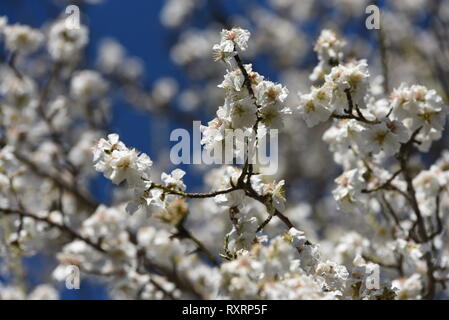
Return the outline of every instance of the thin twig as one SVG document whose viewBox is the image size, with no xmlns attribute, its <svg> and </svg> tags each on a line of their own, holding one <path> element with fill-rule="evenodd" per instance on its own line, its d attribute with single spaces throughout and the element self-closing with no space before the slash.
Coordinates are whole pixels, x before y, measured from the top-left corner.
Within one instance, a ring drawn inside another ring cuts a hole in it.
<svg viewBox="0 0 449 320">
<path fill-rule="evenodd" d="M 50 226 L 56 228 L 72 237 L 73 238 L 84 242 L 93 248 L 102 253 L 106 253 L 106 250 L 102 248 L 100 243 L 95 242 L 81 235 L 67 226 L 62 224 L 55 223 L 47 218 L 37 216 L 31 213 L 16 209 L 4 208 L 0 208 L 0 212 L 6 215 L 18 215 L 22 217 L 28 217 L 34 220 L 46 223 Z"/>
<path fill-rule="evenodd" d="M 227 189 L 214 191 L 213 192 L 205 193 L 189 193 L 174 189 L 155 183 L 150 184 L 150 189 L 156 188 L 161 190 L 168 194 L 182 196 L 180 197 L 187 198 L 198 199 L 211 198 L 222 194 L 226 194 L 236 190 L 241 189 L 241 187 L 235 186 Z"/>
<path fill-rule="evenodd" d="M 382 189 L 387 189 L 391 186 L 391 182 L 402 172 L 402 169 L 399 169 L 385 182 L 378 186 L 372 189 L 364 189 L 363 188 L 362 193 L 370 193 L 378 191 Z"/>
<path fill-rule="evenodd" d="M 41 177 L 50 179 L 56 185 L 60 188 L 66 190 L 74 196 L 90 209 L 93 210 L 98 206 L 98 203 L 93 200 L 85 195 L 73 184 L 66 182 L 54 174 L 52 174 L 41 169 L 41 167 L 35 163 L 31 160 L 30 160 L 28 156 L 23 155 L 16 150 L 13 155 L 20 161 L 26 165 L 32 172 Z"/>
<path fill-rule="evenodd" d="M 401 145 L 400 151 L 397 157 L 400 163 L 403 175 L 407 185 L 407 192 L 409 195 L 409 202 L 416 216 L 416 221 L 410 232 L 413 232 L 416 226 L 418 229 L 418 237 L 413 239 L 419 243 L 424 243 L 431 240 L 427 234 L 425 223 L 416 196 L 416 191 L 413 184 L 413 180 L 410 172 L 408 168 L 407 161 L 410 154 L 412 145 L 416 142 L 416 137 L 421 129 L 421 127 L 414 131 L 409 141 Z M 424 299 L 431 299 L 434 297 L 436 288 L 436 280 L 434 274 L 435 266 L 433 262 L 432 253 L 429 251 L 424 254 L 424 258 L 427 268 L 426 275 L 427 273 L 427 288 L 424 288 Z"/>
<path fill-rule="evenodd" d="M 180 221 L 176 227 L 177 229 L 177 233 L 173 236 L 182 239 L 189 239 L 195 243 L 198 248 L 198 250 L 205 254 L 205 255 L 208 259 L 213 265 L 217 266 L 220 264 L 218 260 L 216 258 L 203 243 L 192 234 L 185 226 L 186 216 L 184 216 L 184 218 Z"/>
</svg>

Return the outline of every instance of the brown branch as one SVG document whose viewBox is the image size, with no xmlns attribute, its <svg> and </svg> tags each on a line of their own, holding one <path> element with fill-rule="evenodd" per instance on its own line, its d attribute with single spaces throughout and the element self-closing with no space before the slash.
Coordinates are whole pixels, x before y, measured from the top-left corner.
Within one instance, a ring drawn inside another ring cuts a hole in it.
<svg viewBox="0 0 449 320">
<path fill-rule="evenodd" d="M 437 223 L 437 227 L 436 230 L 429 235 L 429 239 L 433 239 L 443 231 L 443 225 L 442 220 L 440 216 L 440 201 L 442 189 L 440 189 L 436 197 L 435 202 L 436 207 L 435 210 L 435 215 Z"/>
<path fill-rule="evenodd" d="M 173 295 L 173 293 L 164 289 L 159 283 L 150 276 L 150 283 L 152 284 L 160 291 L 166 296 L 170 298 L 172 300 L 177 300 Z"/>
<path fill-rule="evenodd" d="M 102 248 L 100 243 L 95 242 L 81 235 L 67 226 L 63 224 L 59 224 L 52 221 L 47 218 L 37 216 L 28 212 L 22 211 L 23 210 L 4 208 L 0 208 L 0 212 L 6 215 L 18 215 L 21 217 L 28 217 L 33 219 L 37 221 L 43 222 L 47 224 L 52 227 L 56 228 L 63 232 L 67 234 L 74 239 L 80 240 L 84 242 L 93 248 L 102 253 L 106 253 L 106 250 Z"/>
<path fill-rule="evenodd" d="M 364 116 L 359 107 L 357 104 L 354 105 L 350 89 L 345 89 L 344 92 L 345 92 L 348 104 L 348 109 L 344 109 L 345 114 L 341 114 L 333 113 L 331 115 L 332 118 L 337 119 L 354 119 L 361 122 L 368 124 L 377 124 L 381 122 L 377 120 L 369 120 Z M 356 115 L 353 113 L 354 107 L 355 109 L 357 114 Z"/>
<path fill-rule="evenodd" d="M 15 150 L 14 156 L 20 161 L 26 165 L 34 173 L 42 178 L 46 178 L 52 181 L 55 185 L 64 190 L 70 193 L 74 196 L 86 206 L 91 210 L 95 210 L 99 204 L 82 193 L 75 185 L 70 183 L 66 182 L 57 176 L 41 169 L 39 165 L 30 160 L 28 156 L 23 155 Z"/>
<path fill-rule="evenodd" d="M 344 90 L 344 91 L 346 95 L 348 103 L 348 109 L 344 109 L 344 112 L 348 114 L 352 114 L 352 113 L 354 106 L 351 93 L 349 88 L 347 89 Z"/>
<path fill-rule="evenodd" d="M 400 151 L 397 157 L 400 163 L 403 175 L 407 185 L 407 192 L 409 196 L 409 201 L 416 217 L 416 222 L 410 231 L 413 232 L 416 226 L 418 229 L 418 236 L 413 239 L 419 243 L 424 243 L 431 240 L 427 234 L 425 224 L 416 196 L 416 192 L 413 183 L 413 179 L 407 165 L 408 158 L 410 154 L 413 143 L 417 141 L 415 139 L 421 129 L 421 127 L 414 131 L 409 141 L 401 145 Z M 427 287 L 424 294 L 424 299 L 431 299 L 434 297 L 436 288 L 436 281 L 434 274 L 435 266 L 433 262 L 432 253 L 429 251 L 425 253 L 424 258 L 427 268 Z"/>
<path fill-rule="evenodd" d="M 249 93 L 253 98 L 254 99 L 256 99 L 254 92 L 251 85 L 251 80 L 240 58 L 238 54 L 237 53 L 234 57 L 235 61 L 236 61 L 237 65 L 242 73 L 244 77 L 244 84 L 246 87 Z M 256 102 L 256 105 L 259 109 L 259 107 Z"/>
<path fill-rule="evenodd" d="M 346 114 L 342 115 L 342 114 L 333 113 L 332 115 L 331 113 L 331 118 L 338 119 L 352 119 L 368 124 L 376 124 L 380 123 L 379 121 L 375 120 L 369 120 L 363 117 L 363 118 L 357 115 L 351 114 Z"/>
<path fill-rule="evenodd" d="M 77 232 L 65 225 L 59 224 L 52 221 L 47 218 L 39 217 L 33 214 L 19 210 L 4 208 L 0 208 L 0 212 L 6 215 L 14 215 L 16 214 L 23 217 L 28 217 L 33 219 L 37 221 L 44 222 L 50 226 L 58 229 L 62 232 L 68 235 L 73 238 L 84 242 L 96 250 L 106 255 L 110 255 L 111 253 L 104 249 L 99 242 L 95 242 L 90 239 L 83 236 Z M 180 289 L 184 289 L 189 288 L 187 284 L 178 280 L 174 281 L 172 276 L 170 280 L 171 272 L 170 272 L 164 268 L 153 263 L 145 256 L 145 252 L 141 253 L 141 255 L 144 259 L 144 263 L 147 269 L 155 270 L 165 276 L 171 281 L 173 281 Z M 188 291 L 195 295 L 198 299 L 202 297 L 190 287 Z M 131 242 L 137 245 L 137 238 L 132 241 L 134 237 L 130 237 Z M 155 285 L 159 290 L 163 289 L 162 287 Z M 109 276 L 115 275 L 111 273 Z"/>
<path fill-rule="evenodd" d="M 370 193 L 378 191 L 382 189 L 387 189 L 391 186 L 391 182 L 402 172 L 402 169 L 399 169 L 385 182 L 378 186 L 372 189 L 364 189 L 360 192 L 365 193 Z"/>
<path fill-rule="evenodd" d="M 210 198 L 223 194 L 229 193 L 233 191 L 241 189 L 241 187 L 235 186 L 232 187 L 227 189 L 215 191 L 207 193 L 188 193 L 178 190 L 172 189 L 168 187 L 156 183 L 152 183 L 149 189 L 155 188 L 163 190 L 164 192 L 168 194 L 182 196 L 180 197 L 186 198 L 199 199 Z"/>
<path fill-rule="evenodd" d="M 237 52 L 234 57 L 234 58 L 238 66 L 244 77 L 244 83 L 258 110 L 262 107 L 257 103 L 257 99 L 252 88 L 251 78 L 249 76 Z M 247 158 L 243 167 L 242 172 L 238 180 L 238 185 L 241 185 L 245 179 L 245 176 L 247 176 L 247 183 L 249 186 L 251 177 L 253 174 L 253 165 L 249 164 L 248 153 L 247 154 Z M 258 125 L 260 120 L 260 116 L 257 110 L 257 118 L 256 122 L 253 127 L 256 134 L 258 129 Z M 257 139 L 257 134 L 256 138 Z"/>
<path fill-rule="evenodd" d="M 55 128 L 52 122 L 52 118 L 48 116 L 44 107 L 48 99 L 50 94 L 50 90 L 61 68 L 61 64 L 57 63 L 54 65 L 49 78 L 48 79 L 41 92 L 37 108 L 40 116 L 43 120 L 46 125 L 49 132 L 50 136 L 53 141 L 61 150 L 64 156 L 64 161 L 67 165 L 67 168 L 75 175 L 77 171 L 76 166 L 72 164 L 68 157 L 68 151 L 62 139 Z"/>
<path fill-rule="evenodd" d="M 245 189 L 245 192 L 247 196 L 254 199 L 267 206 L 267 197 L 265 196 L 259 195 L 250 185 L 249 188 Z M 274 215 L 280 219 L 287 227 L 288 228 L 295 228 L 294 224 L 292 223 L 288 217 L 287 217 L 282 213 L 276 209 L 275 208 L 273 215 Z"/>
<path fill-rule="evenodd" d="M 267 218 L 267 219 L 262 222 L 258 227 L 256 231 L 256 233 L 257 233 L 263 230 L 268 223 L 270 222 L 273 217 L 274 216 L 270 214 Z"/>
<path fill-rule="evenodd" d="M 385 196 L 386 195 L 382 193 L 381 196 L 381 198 L 383 201 L 388 210 L 387 210 L 390 215 L 393 219 L 395 223 L 396 227 L 402 230 L 402 225 L 401 227 L 400 221 L 396 213 L 391 205 L 388 201 Z"/>
<path fill-rule="evenodd" d="M 407 161 L 413 144 L 415 139 L 421 128 L 418 128 L 412 135 L 408 142 L 402 144 L 399 152 L 397 156 L 396 156 L 400 163 L 402 173 L 406 182 L 407 188 L 408 199 L 413 210 L 416 216 L 417 221 L 418 233 L 420 237 L 419 242 L 426 242 L 428 239 L 424 222 L 423 217 L 416 198 L 416 192 L 413 183 L 413 179 L 410 172 L 408 168 Z"/>
<path fill-rule="evenodd" d="M 23 79 L 23 76 L 19 70 L 17 69 L 16 64 L 17 52 L 12 52 L 8 60 L 8 66 L 12 69 L 15 74 L 19 79 Z"/>
<path fill-rule="evenodd" d="M 218 266 L 220 264 L 218 260 L 216 258 L 202 242 L 194 236 L 193 235 L 185 226 L 186 216 L 184 216 L 184 218 L 180 221 L 176 227 L 177 229 L 177 233 L 172 236 L 181 239 L 189 239 L 195 243 L 198 248 L 199 252 L 200 250 L 214 266 Z"/>
<path fill-rule="evenodd" d="M 379 259 L 372 257 L 369 256 L 365 254 L 362 254 L 362 258 L 367 261 L 377 264 L 382 267 L 386 268 L 395 269 L 399 271 L 402 268 L 400 263 L 399 262 L 395 264 L 390 264 L 384 263 Z"/>
<path fill-rule="evenodd" d="M 142 265 L 147 272 L 152 273 L 158 273 L 162 275 L 177 286 L 181 290 L 183 290 L 193 295 L 197 299 L 203 299 L 202 295 L 198 292 L 196 290 L 187 280 L 181 279 L 177 273 L 163 266 L 156 264 L 147 258 L 144 248 L 138 251 L 139 260 L 141 261 Z M 137 245 L 137 241 L 134 236 L 130 237 L 131 242 Z"/>
</svg>

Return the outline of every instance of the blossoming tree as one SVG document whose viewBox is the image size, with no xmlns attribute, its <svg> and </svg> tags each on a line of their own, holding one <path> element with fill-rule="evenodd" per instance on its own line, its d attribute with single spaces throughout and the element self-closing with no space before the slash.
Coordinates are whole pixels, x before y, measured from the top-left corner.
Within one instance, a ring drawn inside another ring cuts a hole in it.
<svg viewBox="0 0 449 320">
<path fill-rule="evenodd" d="M 248 138 L 233 151 L 232 157 L 245 159 L 243 164 L 205 168 L 205 192 L 191 192 L 184 182 L 185 172 L 177 167 L 167 171 L 148 155 L 124 144 L 118 135 L 109 131 L 111 90 L 117 86 L 129 101 L 150 112 L 168 107 L 175 96 L 172 79 L 161 79 L 149 93 L 139 86 L 140 71 L 137 60 L 127 56 L 123 48 L 112 40 L 105 41 L 99 51 L 98 70 L 82 69 L 80 59 L 88 40 L 88 27 L 70 28 L 59 18 L 42 30 L 19 24 L 9 24 L 5 16 L 0 21 L 0 33 L 9 56 L 1 68 L 0 134 L 0 252 L 6 273 L 14 275 L 14 283 L 0 286 L 0 298 L 57 298 L 57 292 L 49 283 L 26 289 L 21 260 L 38 252 L 50 252 L 59 261 L 52 271 L 53 281 L 65 281 L 75 266 L 86 276 L 107 284 L 111 297 L 133 299 L 419 299 L 447 298 L 446 284 L 449 272 L 447 225 L 449 170 L 449 152 L 440 147 L 438 154 L 426 167 L 419 158 L 445 137 L 444 130 L 448 108 L 443 97 L 446 82 L 442 81 L 438 92 L 430 87 L 404 82 L 390 89 L 396 75 L 391 75 L 384 56 L 381 76 L 372 77 L 367 61 L 351 57 L 345 52 L 348 43 L 332 29 L 323 28 L 313 48 L 319 62 L 311 73 L 300 80 L 309 83 L 297 93 L 257 72 L 251 63 L 252 32 L 239 27 L 226 28 L 220 34 L 186 34 L 172 50 L 174 59 L 183 65 L 204 58 L 201 50 L 206 51 L 211 67 L 210 81 L 220 100 L 213 117 L 201 130 L 204 150 L 215 150 L 226 143 L 228 134 L 240 129 Z M 264 22 L 279 23 L 281 30 L 293 30 L 289 19 L 254 10 L 256 23 L 254 45 L 259 50 L 276 48 L 284 69 L 292 68 L 295 59 L 307 56 L 296 46 L 303 38 L 293 31 L 279 37 L 263 27 Z M 250 161 L 268 132 L 273 129 L 281 131 L 281 154 L 285 159 L 278 173 L 267 175 L 260 163 Z M 98 171 L 118 187 L 113 205 L 97 203 L 89 193 L 88 182 Z M 180 25 L 196 2 L 169 0 L 161 13 L 162 21 L 170 27 Z M 301 200 L 292 190 L 298 179 L 306 180 L 306 187 L 322 189 Z M 187 91 L 180 94 L 185 111 L 194 105 L 199 93 Z M 318 162 L 313 154 L 323 157 L 321 139 L 327 144 L 332 155 L 327 162 Z M 272 0 L 273 5 L 293 7 L 299 2 Z M 308 166 L 295 158 L 299 153 L 309 153 Z M 207 49 L 185 47 L 206 39 Z M 305 0 L 295 12 L 300 16 L 311 2 Z M 326 172 L 297 173 L 318 167 L 323 171 L 327 166 L 333 169 Z M 309 150 L 297 149 L 304 136 Z M 385 35 L 379 32 L 381 49 Z M 266 41 L 267 33 L 275 42 Z"/>
</svg>

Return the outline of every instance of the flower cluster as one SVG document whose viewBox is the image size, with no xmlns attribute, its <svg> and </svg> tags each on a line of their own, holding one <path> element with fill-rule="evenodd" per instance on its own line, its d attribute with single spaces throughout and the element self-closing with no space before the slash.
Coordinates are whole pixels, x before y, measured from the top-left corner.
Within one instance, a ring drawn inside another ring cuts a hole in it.
<svg viewBox="0 0 449 320">
<path fill-rule="evenodd" d="M 430 90 L 423 86 L 402 84 L 387 97 L 375 93 L 375 83 L 369 84 L 369 76 L 366 61 L 350 62 L 344 66 L 339 55 L 339 63 L 332 67 L 324 77 L 324 83 L 319 87 L 313 87 L 310 93 L 300 95 L 301 102 L 298 110 L 309 127 L 333 118 L 333 125 L 324 133 L 323 138 L 330 146 L 335 161 L 343 167 L 344 171 L 335 181 L 337 186 L 333 194 L 339 208 L 343 211 L 367 215 L 381 213 L 389 215 L 394 223 L 392 235 L 395 242 L 391 245 L 397 253 L 392 257 L 385 257 L 388 251 L 385 247 L 374 242 L 361 250 L 361 254 L 371 255 L 374 250 L 375 261 L 391 260 L 391 264 L 400 270 L 400 275 L 407 274 L 408 278 L 394 280 L 393 284 L 399 291 L 397 295 L 401 298 L 420 298 L 433 293 L 437 275 L 432 272 L 428 273 L 427 277 L 418 271 L 421 267 L 428 270 L 443 268 L 445 264 L 435 258 L 440 249 L 435 247 L 434 241 L 441 236 L 443 228 L 440 211 L 446 208 L 440 203 L 447 184 L 445 171 L 446 155 L 428 170 L 412 169 L 410 162 L 411 153 L 414 146 L 420 151 L 424 152 L 428 151 L 433 141 L 440 140 L 449 109 L 435 90 Z M 417 253 L 412 257 L 412 252 L 403 250 L 404 244 L 417 246 Z M 326 37 L 328 31 L 323 31 L 319 41 Z M 397 163 L 392 165 L 392 159 L 396 159 Z M 422 242 L 428 247 L 420 246 Z M 405 272 L 406 264 L 410 265 Z"/>
<path fill-rule="evenodd" d="M 54 23 L 50 28 L 48 36 L 48 50 L 53 59 L 58 61 L 69 62 L 77 59 L 80 55 L 81 51 L 88 43 L 88 33 L 87 28 L 83 25 L 78 28 L 68 28 L 64 20 L 61 20 Z"/>
<path fill-rule="evenodd" d="M 447 230 L 449 166 L 446 134 L 448 57 L 444 26 L 448 23 L 448 5 L 443 0 L 430 7 L 426 1 L 399 0 L 384 4 L 381 31 L 354 30 L 352 23 L 364 15 L 368 0 L 320 1 L 271 0 L 227 12 L 215 4 L 194 0 L 172 0 L 164 2 L 160 17 L 163 25 L 170 28 L 169 56 L 188 82 L 165 76 L 149 81 L 143 63 L 112 37 L 100 41 L 96 58 L 91 60 L 88 25 L 94 22 L 83 12 L 80 28 L 68 28 L 61 16 L 40 26 L 10 23 L 6 17 L 0 17 L 0 39 L 3 59 L 0 65 L 0 274 L 0 299 L 57 299 L 59 289 L 76 267 L 81 273 L 81 288 L 86 278 L 105 285 L 109 297 L 123 299 L 427 299 L 448 297 L 449 257 Z M 226 165 L 212 168 L 205 165 L 192 166 L 187 172 L 167 165 L 165 149 L 159 143 L 152 145 L 152 159 L 105 131 L 130 129 L 116 128 L 111 107 L 118 101 L 150 115 L 152 136 L 163 137 L 174 126 L 191 126 L 190 119 L 212 119 L 202 130 L 204 150 Z M 42 276 L 40 285 L 29 287 L 23 259 L 42 252 L 51 257 L 52 278 Z M 265 139 L 279 128 L 278 172 L 268 174 L 258 157 Z M 112 182 L 100 191 L 108 197 L 108 202 L 95 200 L 90 183 L 96 170 Z M 204 192 L 190 192 L 190 178 L 204 174 Z M 315 36 L 317 21 L 329 21 L 337 17 L 344 18 Z M 251 31 L 238 27 L 223 29 L 231 22 L 251 27 Z M 87 6 L 101 2 L 97 0 L 77 0 Z M 338 34 L 351 28 L 347 41 Z M 318 65 L 310 65 L 315 51 Z M 235 146 L 228 155 L 226 145 L 230 143 Z M 380 35 L 373 42 L 369 34 Z"/>
<path fill-rule="evenodd" d="M 229 30 L 223 30 L 220 44 L 214 45 L 214 56 L 227 63 L 228 69 L 223 81 L 218 87 L 224 90 L 225 96 L 224 104 L 217 111 L 217 117 L 210 121 L 207 126 L 202 127 L 203 138 L 201 142 L 207 150 L 220 150 L 229 137 L 233 137 L 237 129 L 240 134 L 236 136 L 236 140 L 248 138 L 248 142 L 238 141 L 234 154 L 225 156 L 231 159 L 235 156 L 240 158 L 251 159 L 259 136 L 263 136 L 269 129 L 277 129 L 282 128 L 285 117 L 292 113 L 285 104 L 288 94 L 288 89 L 281 85 L 267 80 L 253 69 L 251 64 L 242 64 L 237 49 L 245 50 L 250 35 L 249 31 L 237 28 Z"/>
<path fill-rule="evenodd" d="M 31 53 L 37 50 L 42 43 L 44 38 L 41 32 L 38 30 L 33 29 L 28 26 L 16 24 L 4 27 L 5 40 L 6 48 L 12 52 L 23 53 Z"/>
<path fill-rule="evenodd" d="M 369 73 L 367 64 L 365 60 L 351 62 L 345 65 L 338 65 L 332 68 L 329 74 L 326 74 L 324 84 L 320 87 L 312 88 L 311 92 L 307 94 L 301 95 L 301 102 L 298 108 L 299 112 L 310 127 L 315 125 L 320 122 L 328 120 L 334 112 L 340 114 L 349 108 L 363 106 L 368 84 Z M 351 103 L 352 107 L 348 105 L 348 96 L 351 96 Z"/>
<path fill-rule="evenodd" d="M 338 65 L 343 58 L 343 49 L 347 43 L 337 35 L 334 31 L 328 29 L 324 29 L 321 33 L 315 45 L 314 49 L 318 56 L 319 62 L 313 71 L 310 77 L 310 80 L 315 81 L 323 79 L 325 75 L 329 73 L 333 66 Z"/>
<path fill-rule="evenodd" d="M 247 49 L 248 44 L 247 43 L 250 37 L 250 31 L 239 28 L 234 28 L 230 30 L 223 29 L 221 33 L 221 40 L 220 44 L 216 44 L 213 46 L 214 56 L 214 61 L 219 61 L 230 62 L 233 56 L 235 56 L 237 52 L 236 51 L 237 48 L 243 51 Z"/>
<path fill-rule="evenodd" d="M 367 97 L 367 91 L 369 75 L 366 62 L 360 62 L 351 62 L 346 65 L 335 65 L 326 76 L 324 83 L 321 87 L 313 88 L 310 93 L 301 95 L 301 103 L 298 110 L 308 125 L 312 126 L 327 120 L 332 117 L 336 119 L 333 126 L 324 134 L 324 140 L 329 143 L 335 159 L 339 163 L 345 168 L 345 172 L 336 181 L 339 187 L 333 192 L 336 199 L 341 208 L 347 210 L 363 207 L 367 197 L 361 192 L 366 189 L 366 185 L 375 179 L 369 176 L 381 168 L 372 168 L 380 165 L 383 159 L 392 156 L 400 156 L 401 148 L 408 142 L 419 142 L 418 148 L 424 152 L 430 148 L 431 142 L 440 139 L 448 109 L 434 90 L 429 90 L 422 86 L 415 85 L 410 87 L 403 85 L 393 91 L 390 97 L 375 101 L 373 97 Z M 368 158 L 373 165 L 367 165 Z M 382 172 L 381 178 L 385 177 L 386 173 Z M 379 110 L 379 106 L 383 106 L 383 111 Z"/>
</svg>

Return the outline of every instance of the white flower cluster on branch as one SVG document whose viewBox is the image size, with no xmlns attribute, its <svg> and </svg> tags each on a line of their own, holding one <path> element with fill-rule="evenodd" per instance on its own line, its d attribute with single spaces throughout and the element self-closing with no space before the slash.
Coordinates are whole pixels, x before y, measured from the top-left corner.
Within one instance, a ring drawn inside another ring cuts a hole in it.
<svg viewBox="0 0 449 320">
<path fill-rule="evenodd" d="M 436 279 L 433 270 L 444 268 L 436 258 L 440 249 L 435 247 L 434 242 L 442 233 L 442 227 L 440 202 L 442 193 L 446 191 L 447 182 L 443 177 L 439 179 L 432 173 L 439 165 L 433 165 L 429 171 L 423 170 L 417 174 L 412 172 L 409 164 L 411 151 L 414 146 L 420 151 L 427 152 L 433 142 L 441 138 L 449 109 L 435 90 L 430 90 L 423 86 L 417 85 L 408 86 L 403 84 L 392 92 L 388 98 L 377 99 L 369 94 L 369 74 L 365 61 L 351 61 L 344 65 L 338 63 L 328 71 L 321 86 L 312 88 L 311 93 L 301 95 L 301 105 L 297 108 L 308 125 L 312 126 L 332 118 L 334 123 L 324 134 L 323 139 L 329 144 L 335 160 L 344 168 L 343 174 L 336 179 L 337 187 L 332 193 L 342 211 L 353 212 L 358 210 L 365 214 L 386 211 L 395 224 L 393 238 L 427 244 L 427 249 L 421 255 L 428 271 L 425 296 L 430 297 L 434 295 Z M 321 44 L 320 49 L 329 50 L 328 56 L 335 55 L 333 50 Z M 323 41 L 328 35 L 328 31 L 323 31 L 319 41 Z M 391 164 L 391 158 L 396 158 L 396 164 Z M 327 54 L 319 51 L 322 56 Z M 398 266 L 402 268 L 400 261 Z"/>
<path fill-rule="evenodd" d="M 53 281 L 64 282 L 76 266 L 83 277 L 90 277 L 106 284 L 110 297 L 124 299 L 427 299 L 448 297 L 449 261 L 447 229 L 449 169 L 449 151 L 434 158 L 433 147 L 441 151 L 448 109 L 440 88 L 430 89 L 433 85 L 415 85 L 415 78 L 390 90 L 388 72 L 379 77 L 370 59 L 356 60 L 346 41 L 334 31 L 324 28 L 313 47 L 319 61 L 313 71 L 304 72 L 296 64 L 307 57 L 308 37 L 296 27 L 298 21 L 312 16 L 313 1 L 272 0 L 273 13 L 257 7 L 248 19 L 252 31 L 237 27 L 220 30 L 214 25 L 203 30 L 186 29 L 171 50 L 171 58 L 186 69 L 189 76 L 203 74 L 203 92 L 194 85 L 184 91 L 173 78 L 159 78 L 149 91 L 143 84 L 143 66 L 138 58 L 128 56 L 125 48 L 110 38 L 101 43 L 95 70 L 82 60 L 90 36 L 86 25 L 71 29 L 60 18 L 39 29 L 19 24 L 9 24 L 5 17 L 0 17 L 0 36 L 7 58 L 0 68 L 0 272 L 11 275 L 14 281 L 0 287 L 0 299 L 57 299 L 56 283 L 25 287 L 22 258 L 44 251 L 58 260 L 52 271 Z M 211 157 L 233 160 L 215 168 L 203 166 L 206 192 L 190 192 L 186 177 L 195 171 L 164 167 L 163 152 L 149 156 L 125 144 L 115 132 L 108 135 L 112 100 L 119 94 L 139 109 L 162 116 L 173 115 L 180 121 L 191 120 L 172 106 L 179 97 L 179 109 L 193 110 L 201 104 L 214 107 L 209 123 L 201 128 L 201 144 Z M 162 23 L 176 31 L 202 5 L 200 1 L 169 0 L 161 12 Z M 272 130 L 279 130 L 282 141 L 280 171 L 269 175 L 258 157 L 262 142 Z M 89 193 L 89 181 L 97 171 L 115 185 L 111 203 L 97 203 Z M 258 72 L 257 54 L 271 52 L 273 65 L 281 69 L 279 80 Z M 331 1 L 340 9 L 353 16 L 357 10 L 352 1 Z M 330 161 L 316 140 L 324 140 L 331 154 Z M 396 6 L 416 10 L 404 0 L 400 0 Z M 314 85 L 306 92 L 303 85 L 310 80 Z M 230 140 L 235 148 L 224 148 Z M 288 92 L 300 90 L 298 97 Z M 337 165 L 343 172 L 335 175 Z"/>
<path fill-rule="evenodd" d="M 225 236 L 222 257 L 230 261 L 221 263 L 220 268 L 214 271 L 218 280 L 216 292 L 231 298 L 305 299 L 316 298 L 361 298 L 390 299 L 396 297 L 396 290 L 391 283 L 380 279 L 379 263 L 367 262 L 364 250 L 353 256 L 351 269 L 330 260 L 322 260 L 317 246 L 308 241 L 303 232 L 297 230 L 283 214 L 285 207 L 284 182 L 265 182 L 266 178 L 254 172 L 248 161 L 241 169 L 226 165 L 214 173 L 211 185 L 216 191 L 200 194 L 185 192 L 186 187 L 182 181 L 185 172 L 178 169 L 171 174 L 162 173 L 163 185 L 151 182 L 149 171 L 151 162 L 147 156 L 126 148 L 116 135 L 110 135 L 108 141 L 102 139 L 95 148 L 94 155 L 97 170 L 102 172 L 116 184 L 124 180 L 138 198 L 131 207 L 158 205 L 164 212 L 165 220 L 175 224 L 180 236 L 192 236 L 183 224 L 188 213 L 187 204 L 181 199 L 194 198 L 214 198 L 217 204 L 228 212 L 232 228 Z M 397 154 L 398 158 L 407 156 L 405 149 L 417 141 L 418 129 L 396 117 L 396 107 L 379 119 L 366 105 L 369 82 L 368 66 L 364 60 L 343 65 L 337 64 L 325 76 L 323 85 L 302 96 L 299 111 L 310 126 L 334 117 L 336 126 L 329 129 L 335 141 L 330 141 L 337 159 L 351 158 L 341 162 L 345 167 L 345 173 L 336 180 L 338 185 L 334 195 L 341 208 L 347 210 L 369 209 L 370 197 L 380 190 L 388 190 L 398 174 L 382 184 L 374 177 L 378 170 L 384 177 L 387 172 L 381 170 L 380 163 L 386 157 Z M 217 117 L 203 128 L 205 148 L 213 149 L 213 144 L 223 143 L 229 130 L 242 129 L 257 132 L 271 126 L 282 127 L 282 118 L 291 113 L 283 104 L 289 92 L 281 85 L 267 81 L 250 66 L 242 63 L 237 49 L 246 49 L 249 35 L 248 31 L 235 28 L 229 31 L 223 30 L 221 44 L 214 46 L 215 54 L 229 67 L 224 82 L 218 86 L 225 90 L 225 103 L 217 112 Z M 273 215 L 279 216 L 289 228 L 288 232 L 271 239 L 258 235 L 269 223 Z M 259 224 L 254 202 L 263 203 L 269 218 Z M 325 52 L 329 49 L 320 48 L 322 55 L 336 54 Z M 204 245 L 197 240 L 196 244 L 204 250 Z M 341 150 L 345 150 L 345 154 L 337 154 Z M 402 232 L 398 239 L 404 238 Z M 335 135 L 340 130 L 340 137 Z M 401 194 L 408 194 L 405 189 Z"/>
</svg>

